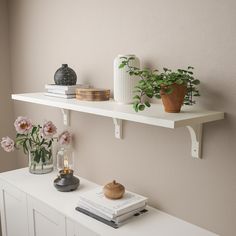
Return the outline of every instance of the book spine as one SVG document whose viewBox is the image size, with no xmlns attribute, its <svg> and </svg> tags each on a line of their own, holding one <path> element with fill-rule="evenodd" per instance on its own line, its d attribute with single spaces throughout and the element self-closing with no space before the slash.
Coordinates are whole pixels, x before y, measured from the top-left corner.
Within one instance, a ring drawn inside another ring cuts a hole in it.
<svg viewBox="0 0 236 236">
<path fill-rule="evenodd" d="M 72 91 L 66 90 L 60 90 L 52 89 L 48 89 L 47 92 L 57 94 L 71 95 L 75 95 L 75 93 L 76 95 L 75 90 L 70 90 Z"/>
<path fill-rule="evenodd" d="M 92 213 L 91 213 L 86 210 L 79 207 L 76 207 L 76 210 L 93 218 L 112 227 L 114 228 L 118 228 L 120 226 L 118 225 L 114 222 L 113 221 L 109 221 Z"/>
<path fill-rule="evenodd" d="M 107 216 L 106 214 L 102 213 L 96 209 L 89 207 L 91 206 L 87 206 L 84 204 L 78 204 L 78 207 L 87 211 L 93 214 L 103 218 L 106 220 L 116 222 L 114 223 L 118 224 L 124 221 L 125 221 L 130 218 L 137 214 L 139 215 L 140 214 L 142 210 L 144 210 L 146 206 L 140 208 L 135 210 L 122 215 L 117 217 Z"/>
<path fill-rule="evenodd" d="M 146 208 L 146 205 L 136 210 L 134 210 L 125 214 L 119 216 L 114 219 L 114 222 L 118 224 L 124 221 L 125 221 L 130 218 L 136 215 L 136 214 L 140 214 L 140 212 Z"/>
<path fill-rule="evenodd" d="M 95 208 L 101 210 L 101 211 L 109 214 L 113 216 L 111 217 L 115 217 L 115 216 L 114 212 L 110 209 L 104 206 L 102 206 L 98 204 L 94 203 L 94 202 L 80 196 L 80 199 L 84 202 L 85 202 Z"/>
<path fill-rule="evenodd" d="M 130 204 L 128 205 L 124 208 L 119 209 L 115 210 L 108 208 L 108 207 L 97 204 L 94 202 L 88 199 L 84 198 L 80 196 L 81 201 L 87 203 L 87 205 L 89 205 L 94 208 L 99 210 L 100 211 L 110 215 L 114 218 L 121 215 L 137 209 L 142 207 L 146 206 L 147 202 L 147 200 L 140 201 L 134 204 Z"/>
<path fill-rule="evenodd" d="M 62 98 L 67 98 L 67 99 L 71 98 L 75 98 L 75 95 L 71 95 L 57 94 L 51 93 L 45 92 L 47 93 L 43 93 L 47 96 L 55 97 Z"/>
<path fill-rule="evenodd" d="M 78 88 L 84 88 L 86 89 L 90 87 L 90 85 L 88 84 L 80 84 L 68 86 L 59 85 L 51 84 L 46 84 L 45 87 L 45 89 L 57 90 L 66 91 L 74 91 Z"/>
<path fill-rule="evenodd" d="M 45 89 L 58 90 L 65 91 L 67 91 L 71 88 L 67 88 L 69 87 L 67 86 L 53 85 L 45 85 Z M 75 89 L 74 87 L 73 89 Z"/>
<path fill-rule="evenodd" d="M 113 214 L 110 214 L 102 210 L 100 209 L 102 208 L 98 208 L 94 206 L 93 206 L 90 204 L 89 204 L 86 202 L 80 200 L 78 204 L 78 206 L 83 208 L 84 207 L 85 207 L 91 211 L 94 212 L 99 212 L 107 217 L 107 218 L 112 219 L 114 218 Z"/>
<path fill-rule="evenodd" d="M 147 202 L 145 201 L 143 202 L 139 202 L 135 204 L 129 206 L 129 207 L 116 210 L 115 213 L 116 216 L 119 216 L 131 211 L 135 210 L 142 207 L 146 206 Z"/>
<path fill-rule="evenodd" d="M 90 206 L 88 206 L 84 204 L 78 204 L 78 208 L 79 207 L 88 211 L 89 212 L 90 212 L 103 218 L 110 221 L 113 220 L 113 216 L 105 213 L 103 213 L 97 209 L 95 209 Z"/>
</svg>

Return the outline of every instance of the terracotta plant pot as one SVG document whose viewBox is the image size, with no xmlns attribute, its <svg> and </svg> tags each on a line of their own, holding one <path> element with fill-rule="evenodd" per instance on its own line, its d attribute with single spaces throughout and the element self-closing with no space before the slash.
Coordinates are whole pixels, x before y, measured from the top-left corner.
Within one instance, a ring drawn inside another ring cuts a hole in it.
<svg viewBox="0 0 236 236">
<path fill-rule="evenodd" d="M 183 104 L 185 95 L 186 95 L 187 89 L 186 85 L 173 84 L 172 86 L 171 84 L 171 88 L 173 88 L 173 89 L 172 93 L 168 94 L 165 93 L 163 88 L 163 91 L 161 91 L 161 96 L 165 111 L 171 113 L 179 113 Z"/>
</svg>

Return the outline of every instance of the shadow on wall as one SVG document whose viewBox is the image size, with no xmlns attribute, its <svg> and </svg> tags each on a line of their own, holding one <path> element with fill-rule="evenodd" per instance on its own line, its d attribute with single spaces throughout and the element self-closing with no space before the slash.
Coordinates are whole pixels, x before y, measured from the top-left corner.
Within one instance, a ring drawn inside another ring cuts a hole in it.
<svg viewBox="0 0 236 236">
<path fill-rule="evenodd" d="M 230 102 L 228 100 L 227 94 L 222 93 L 222 89 L 219 90 L 220 87 L 221 89 L 221 86 L 217 87 L 217 89 L 213 88 L 212 86 L 201 81 L 200 88 L 201 93 L 201 97 L 199 98 L 199 102 L 203 108 L 204 107 L 205 109 L 214 110 L 223 110 L 224 112 L 226 102 Z"/>
<path fill-rule="evenodd" d="M 223 88 L 223 90 L 228 92 L 222 92 L 222 86 L 218 86 L 214 88 L 210 85 L 203 82 L 201 83 L 202 99 L 200 96 L 200 101 L 201 107 L 204 107 L 205 109 L 214 110 L 220 110 L 225 112 L 225 119 L 219 122 L 218 125 L 222 124 L 223 125 L 224 125 L 222 129 L 227 129 L 229 134 L 233 136 L 236 136 L 235 132 L 236 126 L 235 122 L 236 118 L 236 113 L 234 109 L 232 109 L 232 107 L 236 107 L 236 101 L 229 98 L 229 94 L 235 93 L 232 90 L 231 86 L 227 85 Z M 220 129 L 220 126 L 218 126 L 218 129 Z M 216 80 L 216 84 L 217 86 L 217 81 Z"/>
</svg>

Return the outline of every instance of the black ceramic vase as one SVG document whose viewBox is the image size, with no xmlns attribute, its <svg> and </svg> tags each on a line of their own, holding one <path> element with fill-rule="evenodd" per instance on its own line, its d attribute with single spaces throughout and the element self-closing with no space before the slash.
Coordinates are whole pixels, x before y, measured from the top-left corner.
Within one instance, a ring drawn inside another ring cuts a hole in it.
<svg viewBox="0 0 236 236">
<path fill-rule="evenodd" d="M 54 185 L 58 191 L 65 192 L 73 191 L 77 189 L 80 183 L 80 180 L 76 177 L 73 175 L 73 171 L 71 169 L 69 173 L 64 173 L 64 172 L 62 169 L 59 173 L 59 175 L 54 181 Z"/>
<path fill-rule="evenodd" d="M 54 80 L 56 85 L 75 85 L 77 80 L 77 76 L 74 70 L 67 66 L 69 65 L 65 64 L 62 64 L 62 68 L 61 66 L 55 73 L 54 76 Z"/>
</svg>

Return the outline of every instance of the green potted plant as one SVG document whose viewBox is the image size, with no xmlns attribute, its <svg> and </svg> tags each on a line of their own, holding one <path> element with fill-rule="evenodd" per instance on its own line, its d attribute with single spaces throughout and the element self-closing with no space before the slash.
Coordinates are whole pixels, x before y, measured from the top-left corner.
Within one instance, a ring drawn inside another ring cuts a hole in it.
<svg viewBox="0 0 236 236">
<path fill-rule="evenodd" d="M 150 107 L 149 98 L 161 98 L 166 112 L 176 113 L 180 112 L 181 107 L 183 104 L 188 105 L 192 105 L 196 103 L 193 99 L 194 96 L 200 96 L 197 85 L 201 82 L 193 77 L 193 67 L 189 66 L 186 70 L 182 69 L 178 69 L 176 72 L 166 68 L 163 68 L 163 72 L 159 73 L 158 70 L 144 69 L 142 70 L 136 67 L 130 66 L 130 61 L 134 59 L 131 57 L 129 58 L 123 57 L 123 60 L 119 66 L 119 68 L 127 67 L 127 73 L 138 76 L 140 79 L 134 91 L 135 96 L 133 98 L 133 107 L 136 112 L 143 111 L 146 107 Z"/>
</svg>

